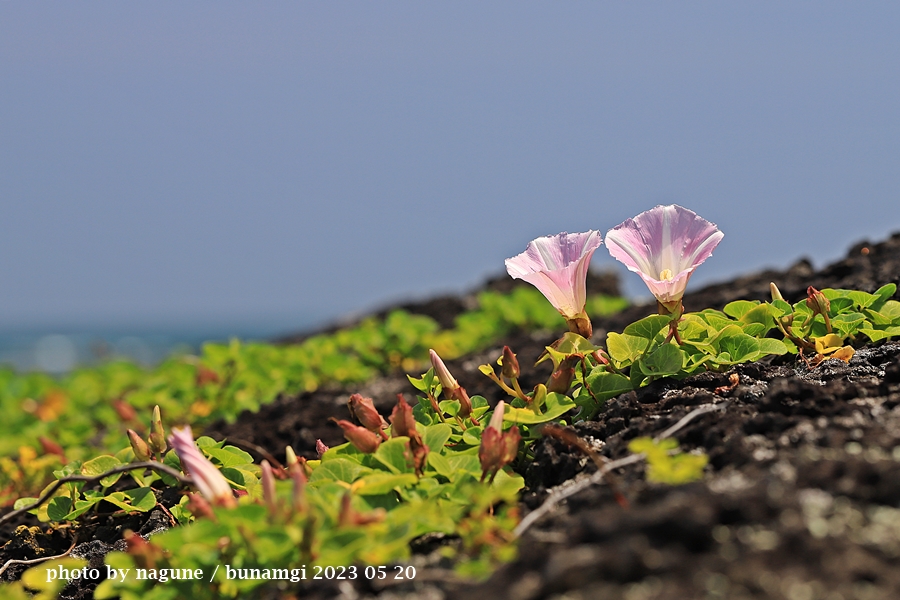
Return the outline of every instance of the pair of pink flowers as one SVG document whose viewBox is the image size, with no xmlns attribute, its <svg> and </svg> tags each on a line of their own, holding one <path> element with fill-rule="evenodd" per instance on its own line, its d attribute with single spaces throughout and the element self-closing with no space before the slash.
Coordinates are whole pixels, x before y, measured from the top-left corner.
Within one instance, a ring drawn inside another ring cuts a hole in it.
<svg viewBox="0 0 900 600">
<path fill-rule="evenodd" d="M 716 226 L 689 210 L 677 205 L 656 206 L 608 231 L 605 239 L 611 255 L 642 278 L 661 306 L 671 313 L 677 313 L 689 279 L 695 268 L 708 258 L 723 236 Z M 590 322 L 585 313 L 587 271 L 593 252 L 603 243 L 599 232 L 591 231 L 573 234 L 564 233 L 533 239 L 522 254 L 506 260 L 507 271 L 513 278 L 522 279 L 537 287 L 568 322 L 570 330 L 587 337 L 592 334 Z"/>
</svg>

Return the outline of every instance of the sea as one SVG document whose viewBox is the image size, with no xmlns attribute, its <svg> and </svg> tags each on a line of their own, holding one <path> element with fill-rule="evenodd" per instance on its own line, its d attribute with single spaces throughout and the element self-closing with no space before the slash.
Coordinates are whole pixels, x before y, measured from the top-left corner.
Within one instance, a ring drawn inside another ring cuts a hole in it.
<svg viewBox="0 0 900 600">
<path fill-rule="evenodd" d="M 95 365 L 104 361 L 123 358 L 151 368 L 173 354 L 194 354 L 199 352 L 203 344 L 209 342 L 227 342 L 234 338 L 246 341 L 269 341 L 300 332 L 311 330 L 319 321 L 312 319 L 293 319 L 285 322 L 268 322 L 252 321 L 233 323 L 208 323 L 196 325 L 173 324 L 169 325 L 117 326 L 77 325 L 50 327 L 0 327 L 0 367 L 10 367 L 20 372 L 41 371 L 53 374 L 63 374 L 79 367 Z"/>
</svg>

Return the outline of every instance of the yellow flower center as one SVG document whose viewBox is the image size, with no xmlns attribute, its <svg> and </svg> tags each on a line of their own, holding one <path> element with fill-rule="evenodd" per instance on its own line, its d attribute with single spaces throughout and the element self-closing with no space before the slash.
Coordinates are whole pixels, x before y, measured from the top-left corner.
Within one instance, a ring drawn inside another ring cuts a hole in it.
<svg viewBox="0 0 900 600">
<path fill-rule="evenodd" d="M 669 269 L 665 269 L 660 272 L 660 277 L 658 278 L 662 281 L 668 281 L 673 279 L 674 277 L 673 271 Z"/>
</svg>

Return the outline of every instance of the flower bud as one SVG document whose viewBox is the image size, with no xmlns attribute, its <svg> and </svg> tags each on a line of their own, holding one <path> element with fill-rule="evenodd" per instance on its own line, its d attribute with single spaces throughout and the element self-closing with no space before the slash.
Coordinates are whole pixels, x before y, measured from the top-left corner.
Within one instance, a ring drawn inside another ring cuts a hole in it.
<svg viewBox="0 0 900 600">
<path fill-rule="evenodd" d="M 534 407 L 540 408 L 545 402 L 548 391 L 548 388 L 543 384 L 536 385 L 532 394 L 530 398 L 530 404 Z"/>
<path fill-rule="evenodd" d="M 435 374 L 438 378 L 442 386 L 442 388 L 450 394 L 459 387 L 459 384 L 449 371 L 439 355 L 432 349 L 429 351 L 430 355 L 430 359 L 435 371 Z"/>
<path fill-rule="evenodd" d="M 784 301 L 784 299 L 779 289 L 774 282 L 770 282 L 770 290 L 771 296 L 773 301 L 779 300 Z"/>
<path fill-rule="evenodd" d="M 451 374 L 437 353 L 432 349 L 430 352 L 431 361 L 436 375 L 441 383 L 443 389 L 449 398 L 459 401 L 460 405 L 458 416 L 461 418 L 466 418 L 470 416 L 472 412 L 472 405 L 469 397 L 464 388 L 461 387 L 457 381 Z"/>
<path fill-rule="evenodd" d="M 59 444 L 44 436 L 39 436 L 38 440 L 44 453 L 50 455 L 54 455 L 59 456 L 63 463 L 67 462 L 64 450 Z"/>
<path fill-rule="evenodd" d="M 153 410 L 151 422 L 151 432 L 149 436 L 149 446 L 152 451 L 161 456 L 167 449 L 165 432 L 161 420 L 160 410 L 157 404 Z"/>
<path fill-rule="evenodd" d="M 503 418 L 505 411 L 505 402 L 501 400 L 495 408 L 488 425 L 488 428 L 492 428 L 498 431 L 502 431 Z"/>
<path fill-rule="evenodd" d="M 387 424 L 374 406 L 372 399 L 364 397 L 358 393 L 350 396 L 348 403 L 349 408 L 351 412 L 360 422 L 365 428 L 372 432 L 380 434 L 384 439 L 388 439 L 382 430 L 387 427 Z"/>
<path fill-rule="evenodd" d="M 323 443 L 321 439 L 317 439 L 315 447 L 318 459 L 321 460 L 323 456 L 329 449 L 329 447 Z"/>
<path fill-rule="evenodd" d="M 127 432 L 131 447 L 137 461 L 141 462 L 150 460 L 152 456 L 151 450 L 145 441 L 132 429 L 128 429 Z"/>
<path fill-rule="evenodd" d="M 285 465 L 289 468 L 293 465 L 298 462 L 298 458 L 295 453 L 291 446 L 286 446 L 285 451 L 285 458 L 286 456 Z"/>
<path fill-rule="evenodd" d="M 490 481 L 492 483 L 498 471 L 515 459 L 521 437 L 516 425 L 505 432 L 501 431 L 503 415 L 505 408 L 505 403 L 501 401 L 497 406 L 489 424 L 483 431 L 478 456 L 483 471 L 481 481 L 490 475 Z"/>
<path fill-rule="evenodd" d="M 295 511 L 302 511 L 305 507 L 305 489 L 308 479 L 299 461 L 290 464 L 289 473 L 293 481 L 292 504 Z"/>
<path fill-rule="evenodd" d="M 123 422 L 128 422 L 132 421 L 137 417 L 137 413 L 133 406 L 120 398 L 112 399 L 112 405 L 118 416 Z"/>
<path fill-rule="evenodd" d="M 261 483 L 263 499 L 270 513 L 274 513 L 277 508 L 277 502 L 274 475 L 270 464 L 264 459 L 261 464 Z"/>
<path fill-rule="evenodd" d="M 345 438 L 355 447 L 360 451 L 367 454 L 374 453 L 378 447 L 381 440 L 379 436 L 365 428 L 354 424 L 349 421 L 343 420 L 339 420 L 332 418 L 331 420 L 335 422 L 343 431 Z"/>
<path fill-rule="evenodd" d="M 392 437 L 398 437 L 403 436 L 410 437 L 414 434 L 418 434 L 412 408 L 405 400 L 402 394 L 398 394 L 398 401 L 393 410 L 390 418 L 392 429 Z"/>
<path fill-rule="evenodd" d="M 509 379 L 519 378 L 520 373 L 520 368 L 516 356 L 508 346 L 504 346 L 503 350 L 501 372 L 503 376 Z"/>
<path fill-rule="evenodd" d="M 575 365 L 579 359 L 577 356 L 569 356 L 561 362 L 557 370 L 552 373 L 547 383 L 547 391 L 555 393 L 566 394 L 571 386 L 575 376 Z"/>
<path fill-rule="evenodd" d="M 818 290 L 811 286 L 809 286 L 807 290 L 808 298 L 807 296 L 806 305 L 815 313 L 821 314 L 827 317 L 830 307 L 830 301 Z"/>
</svg>

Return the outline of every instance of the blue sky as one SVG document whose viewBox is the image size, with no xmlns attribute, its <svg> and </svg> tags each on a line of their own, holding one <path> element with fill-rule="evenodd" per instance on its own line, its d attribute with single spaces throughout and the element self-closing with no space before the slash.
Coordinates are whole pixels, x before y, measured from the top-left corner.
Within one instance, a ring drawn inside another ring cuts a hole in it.
<svg viewBox="0 0 900 600">
<path fill-rule="evenodd" d="M 0 328 L 89 324 L 283 323 L 285 329 L 402 299 L 464 290 L 503 270 L 503 262 L 538 235 L 609 228 L 658 203 L 680 203 L 719 225 L 726 238 L 692 281 L 693 286 L 767 266 L 784 267 L 804 255 L 819 265 L 842 256 L 850 244 L 900 230 L 900 35 L 900 7 L 896 3 L 778 2 L 464 2 L 174 3 L 0 3 Z M 597 268 L 618 268 L 601 247 L 592 264 Z M 640 281 L 621 269 L 630 294 L 642 293 Z"/>
</svg>

